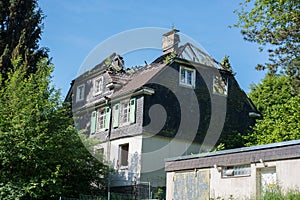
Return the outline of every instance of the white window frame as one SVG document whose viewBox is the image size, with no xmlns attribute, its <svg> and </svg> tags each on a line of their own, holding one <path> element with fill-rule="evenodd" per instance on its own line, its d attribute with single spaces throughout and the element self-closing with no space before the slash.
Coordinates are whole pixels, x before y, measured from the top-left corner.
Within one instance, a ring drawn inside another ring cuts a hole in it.
<svg viewBox="0 0 300 200">
<path fill-rule="evenodd" d="M 213 93 L 216 94 L 226 96 L 228 95 L 228 78 L 225 78 L 220 75 L 214 75 L 213 80 Z M 225 84 L 224 85 L 220 85 L 220 87 L 223 87 L 223 92 L 218 92 L 220 91 L 215 90 L 215 87 L 217 79 L 222 79 L 221 81 L 225 82 Z"/>
<path fill-rule="evenodd" d="M 82 85 L 77 86 L 76 93 L 76 102 L 78 102 L 84 100 L 85 88 L 85 84 L 80 84 Z"/>
<path fill-rule="evenodd" d="M 251 165 L 249 164 L 245 164 L 243 165 L 227 166 L 222 167 L 222 178 L 236 177 L 249 176 L 251 175 Z"/>
<path fill-rule="evenodd" d="M 104 108 L 100 108 L 102 109 L 98 109 L 97 113 L 96 128 L 96 132 L 103 131 L 105 130 L 106 118 L 106 109 Z"/>
<path fill-rule="evenodd" d="M 103 91 L 103 76 L 102 76 L 100 77 L 99 77 L 95 79 L 94 80 L 94 88 L 93 86 L 94 90 L 94 96 L 101 94 Z"/>
<path fill-rule="evenodd" d="M 196 70 L 194 69 L 182 66 L 180 66 L 179 75 L 179 83 L 182 87 L 183 86 L 194 88 L 195 87 L 196 75 Z M 191 74 L 191 80 L 189 84 L 188 81 L 189 83 L 188 79 L 188 75 L 189 71 Z M 182 74 L 183 72 L 183 76 L 182 78 Z"/>
<path fill-rule="evenodd" d="M 122 119 L 122 125 L 126 125 L 130 124 L 130 102 L 129 100 L 127 101 L 123 103 L 122 102 L 122 106 L 121 113 L 122 111 L 122 116 L 121 121 Z"/>
</svg>

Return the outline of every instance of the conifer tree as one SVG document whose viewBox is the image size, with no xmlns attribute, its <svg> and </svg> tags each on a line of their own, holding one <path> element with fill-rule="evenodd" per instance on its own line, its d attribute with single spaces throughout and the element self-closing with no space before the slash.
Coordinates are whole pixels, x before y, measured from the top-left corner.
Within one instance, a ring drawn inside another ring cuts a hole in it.
<svg viewBox="0 0 300 200">
<path fill-rule="evenodd" d="M 41 57 L 48 57 L 46 48 L 40 48 L 38 43 L 41 38 L 42 28 L 42 21 L 44 17 L 40 8 L 38 7 L 37 0 L 0 0 L 0 72 L 5 80 L 9 69 L 12 69 L 12 65 L 11 60 L 21 57 L 27 68 L 26 71 L 27 74 L 32 73 L 36 71 L 37 63 Z"/>
</svg>

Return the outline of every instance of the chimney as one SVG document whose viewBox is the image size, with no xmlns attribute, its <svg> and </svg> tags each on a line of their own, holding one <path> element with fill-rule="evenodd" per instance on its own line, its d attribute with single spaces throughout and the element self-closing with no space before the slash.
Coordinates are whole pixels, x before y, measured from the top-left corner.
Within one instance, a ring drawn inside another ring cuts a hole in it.
<svg viewBox="0 0 300 200">
<path fill-rule="evenodd" d="M 163 33 L 162 45 L 163 55 L 167 54 L 171 52 L 177 53 L 178 51 L 178 45 L 180 41 L 180 38 L 178 34 L 176 34 L 180 31 L 176 29 L 172 29 L 172 30 L 164 34 Z"/>
</svg>

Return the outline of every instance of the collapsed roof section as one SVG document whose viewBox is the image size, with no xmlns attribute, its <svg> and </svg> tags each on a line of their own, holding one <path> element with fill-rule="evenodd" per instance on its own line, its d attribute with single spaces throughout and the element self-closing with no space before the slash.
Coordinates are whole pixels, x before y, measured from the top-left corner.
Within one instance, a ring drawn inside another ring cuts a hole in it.
<svg viewBox="0 0 300 200">
<path fill-rule="evenodd" d="M 162 69 L 166 66 L 176 58 L 184 59 L 188 62 L 192 62 L 192 64 L 200 64 L 205 67 L 217 69 L 231 73 L 231 71 L 227 69 L 214 59 L 191 43 L 188 42 L 181 46 L 179 46 L 180 38 L 178 34 L 179 30 L 173 29 L 172 30 L 164 34 L 163 33 L 162 46 L 163 55 L 154 60 L 151 64 L 147 64 L 147 63 L 143 66 L 137 66 L 126 69 L 124 61 L 122 57 L 116 53 L 113 53 L 100 63 L 90 70 L 77 77 L 75 81 L 87 78 L 91 75 L 96 73 L 103 72 L 107 73 L 110 77 L 111 81 L 106 87 L 112 89 L 116 89 L 112 97 L 115 97 L 134 90 L 138 89 L 144 85 Z M 69 90 L 68 96 L 71 94 Z"/>
</svg>

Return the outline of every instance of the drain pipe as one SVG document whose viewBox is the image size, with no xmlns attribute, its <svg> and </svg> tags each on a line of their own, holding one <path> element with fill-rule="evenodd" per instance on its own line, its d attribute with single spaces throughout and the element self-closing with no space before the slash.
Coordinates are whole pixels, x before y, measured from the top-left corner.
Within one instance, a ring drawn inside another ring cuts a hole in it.
<svg viewBox="0 0 300 200">
<path fill-rule="evenodd" d="M 110 110 L 110 114 L 108 126 L 108 132 L 106 136 L 107 150 L 107 158 L 108 162 L 110 160 L 111 146 L 110 140 L 112 127 L 112 106 L 111 108 L 110 98 L 109 98 L 106 96 L 103 97 L 107 100 L 105 102 L 107 106 Z M 108 200 L 110 200 L 110 173 L 108 173 Z"/>
</svg>

